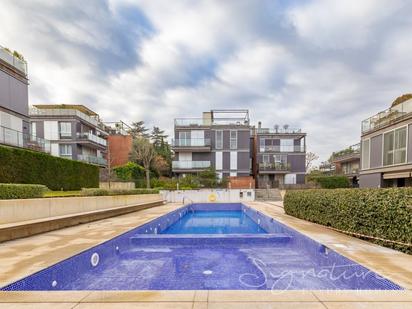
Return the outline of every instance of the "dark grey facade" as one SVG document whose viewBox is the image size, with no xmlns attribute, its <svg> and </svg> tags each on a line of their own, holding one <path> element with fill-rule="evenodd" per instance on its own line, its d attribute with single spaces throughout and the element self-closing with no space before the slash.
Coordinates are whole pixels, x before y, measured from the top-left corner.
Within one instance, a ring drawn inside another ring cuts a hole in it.
<svg viewBox="0 0 412 309">
<path fill-rule="evenodd" d="M 107 139 L 108 135 L 106 128 L 100 120 L 97 114 L 82 105 L 36 105 L 30 112 L 30 122 L 32 133 L 38 137 L 46 139 L 50 141 L 51 154 L 57 156 L 103 166 L 107 165 L 106 157 L 107 151 Z"/>
<path fill-rule="evenodd" d="M 0 46 L 0 144 L 4 144 L 21 147 L 27 147 L 29 142 L 28 97 L 28 80 L 26 66 L 26 62 L 17 58 L 7 50 Z"/>
<path fill-rule="evenodd" d="M 361 151 L 361 169 L 359 179 L 359 185 L 364 188 L 371 187 L 389 187 L 412 186 L 412 103 L 412 99 L 409 99 L 369 118 L 362 122 Z"/>
<path fill-rule="evenodd" d="M 254 133 L 255 139 L 255 164 L 254 170 L 257 188 L 274 188 L 284 185 L 305 184 L 306 164 L 306 134 L 299 129 L 291 129 L 287 127 L 271 129 L 265 128 L 260 128 L 260 122 L 258 128 L 256 128 Z"/>
<path fill-rule="evenodd" d="M 251 176 L 251 151 L 250 147 L 251 133 L 251 128 L 249 122 L 248 111 L 242 110 L 211 110 L 213 111 L 203 113 L 203 118 L 183 118 L 175 119 L 174 136 L 172 143 L 172 147 L 175 153 L 172 167 L 172 171 L 178 176 L 190 173 L 196 173 L 211 167 L 214 168 L 220 177 L 237 176 Z"/>
</svg>

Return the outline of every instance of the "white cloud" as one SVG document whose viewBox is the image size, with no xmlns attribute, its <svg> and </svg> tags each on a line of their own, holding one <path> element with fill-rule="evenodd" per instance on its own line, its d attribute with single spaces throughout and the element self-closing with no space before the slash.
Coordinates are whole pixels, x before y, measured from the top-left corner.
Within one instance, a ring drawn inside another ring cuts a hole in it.
<svg viewBox="0 0 412 309">
<path fill-rule="evenodd" d="M 132 1 L 125 0 L 52 2 L 39 0 L 22 2 L 4 0 L 0 12 L 0 44 L 22 52 L 29 62 L 30 92 L 30 103 L 71 103 L 84 104 L 97 111 L 108 121 L 122 119 L 126 121 L 144 120 L 150 125 L 157 125 L 172 133 L 174 117 L 200 116 L 200 112 L 213 108 L 250 108 L 253 123 L 261 120 L 264 125 L 271 127 L 275 124 L 297 126 L 308 132 L 308 148 L 326 159 L 331 152 L 359 141 L 361 120 L 388 106 L 395 97 L 410 90 L 411 78 L 410 74 L 412 37 L 410 33 L 412 22 L 409 15 L 412 5 L 407 1 L 353 1 L 315 1 L 290 3 L 270 1 L 176 1 L 172 3 L 150 0 Z"/>
</svg>

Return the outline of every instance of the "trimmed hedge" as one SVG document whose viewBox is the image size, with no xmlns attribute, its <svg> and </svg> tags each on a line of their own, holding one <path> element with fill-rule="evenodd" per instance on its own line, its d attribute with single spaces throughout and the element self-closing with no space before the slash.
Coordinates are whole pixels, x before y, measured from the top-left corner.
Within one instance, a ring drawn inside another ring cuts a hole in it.
<svg viewBox="0 0 412 309">
<path fill-rule="evenodd" d="M 38 198 L 43 197 L 44 193 L 49 189 L 46 186 L 42 185 L 17 184 L 4 184 L 0 183 L 0 199 L 17 199 Z"/>
<path fill-rule="evenodd" d="M 306 220 L 335 228 L 340 230 L 406 243 L 412 243 L 412 188 L 392 188 L 388 189 L 337 189 L 331 190 L 320 189 L 287 191 L 284 200 L 284 209 L 287 214 Z M 412 247 L 395 244 L 382 241 L 365 238 L 367 240 L 392 248 L 412 254 Z"/>
<path fill-rule="evenodd" d="M 113 189 L 107 190 L 109 189 L 91 188 L 83 188 L 81 192 L 82 197 L 83 196 L 101 196 L 122 195 L 128 195 L 149 194 L 158 194 L 160 190 L 154 189 L 133 189 L 129 190 Z"/>
<path fill-rule="evenodd" d="M 350 183 L 348 178 L 345 176 L 316 176 L 311 179 L 312 180 L 317 183 L 322 187 L 320 188 L 331 189 L 342 188 L 346 188 L 350 187 Z"/>
<path fill-rule="evenodd" d="M 99 167 L 94 165 L 72 160 L 52 156 L 48 154 L 24 149 L 0 146 L 0 182 L 7 183 L 36 184 L 41 184 L 46 186 L 52 190 L 79 190 L 85 187 L 97 187 L 99 183 Z"/>
</svg>

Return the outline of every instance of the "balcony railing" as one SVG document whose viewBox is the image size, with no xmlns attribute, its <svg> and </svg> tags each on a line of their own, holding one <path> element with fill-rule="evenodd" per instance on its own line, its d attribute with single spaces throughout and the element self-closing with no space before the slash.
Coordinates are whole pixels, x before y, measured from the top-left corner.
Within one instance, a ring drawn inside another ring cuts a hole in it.
<svg viewBox="0 0 412 309">
<path fill-rule="evenodd" d="M 81 132 L 77 133 L 77 137 L 80 139 L 86 139 L 94 142 L 101 145 L 106 146 L 107 146 L 107 142 L 106 140 L 91 133 L 87 132 L 79 133 Z"/>
<path fill-rule="evenodd" d="M 104 129 L 104 125 L 98 120 L 94 117 L 89 116 L 75 109 L 51 109 L 31 108 L 30 111 L 30 116 L 76 116 L 99 128 Z"/>
<path fill-rule="evenodd" d="M 256 128 L 256 133 L 261 134 L 293 134 L 302 133 L 302 130 L 299 128 L 272 128 Z"/>
<path fill-rule="evenodd" d="M 172 168 L 175 169 L 205 169 L 210 167 L 211 163 L 210 161 L 173 161 L 172 164 Z"/>
<path fill-rule="evenodd" d="M 175 125 L 176 127 L 181 126 L 201 126 L 222 125 L 249 125 L 248 121 L 243 118 L 214 118 L 213 120 L 209 118 L 176 118 L 175 121 Z"/>
<path fill-rule="evenodd" d="M 207 147 L 211 145 L 211 143 L 209 138 L 193 138 L 191 139 L 178 139 L 172 140 L 172 146 L 175 147 Z"/>
<path fill-rule="evenodd" d="M 411 99 L 404 102 L 394 106 L 379 113 L 373 116 L 362 121 L 362 134 L 372 130 L 380 128 L 399 120 L 412 112 L 412 99 Z"/>
<path fill-rule="evenodd" d="M 290 164 L 288 163 L 259 163 L 259 170 L 262 171 L 290 171 Z"/>
<path fill-rule="evenodd" d="M 101 165 L 107 165 L 107 160 L 101 157 L 86 155 L 78 155 L 78 160 L 81 161 L 92 164 Z"/>
<path fill-rule="evenodd" d="M 288 146 L 283 146 L 275 145 L 277 146 L 271 145 L 267 145 L 265 146 L 261 146 L 260 148 L 260 152 L 305 152 L 305 147 L 304 145 Z"/>
<path fill-rule="evenodd" d="M 5 49 L 4 47 L 0 46 L 0 59 L 1 59 L 14 67 L 20 71 L 24 73 L 24 75 L 27 75 L 27 65 L 26 61 L 22 60 L 15 56 L 10 52 Z"/>
<path fill-rule="evenodd" d="M 42 138 L 37 137 L 33 135 L 25 133 L 12 129 L 6 127 L 0 126 L 0 144 L 4 144 L 12 146 L 20 147 L 43 152 L 50 153 L 51 149 L 50 142 Z"/>
</svg>

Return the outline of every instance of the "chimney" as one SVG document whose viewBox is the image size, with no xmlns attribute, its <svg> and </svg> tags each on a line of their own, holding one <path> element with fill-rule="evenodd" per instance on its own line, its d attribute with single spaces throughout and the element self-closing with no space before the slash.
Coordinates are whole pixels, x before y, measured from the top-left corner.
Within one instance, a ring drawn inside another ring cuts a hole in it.
<svg viewBox="0 0 412 309">
<path fill-rule="evenodd" d="M 261 129 L 261 121 L 259 121 L 258 124 L 258 129 Z"/>
</svg>

